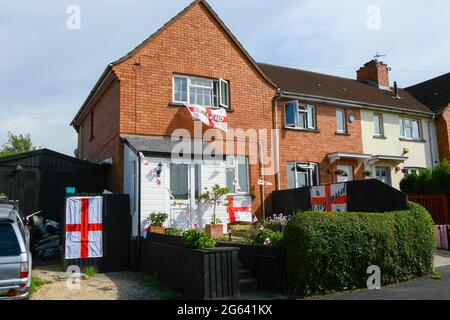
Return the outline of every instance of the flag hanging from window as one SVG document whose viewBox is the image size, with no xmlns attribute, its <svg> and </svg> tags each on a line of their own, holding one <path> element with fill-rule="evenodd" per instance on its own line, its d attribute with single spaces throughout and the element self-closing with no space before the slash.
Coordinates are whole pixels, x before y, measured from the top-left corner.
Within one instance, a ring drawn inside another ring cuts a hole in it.
<svg viewBox="0 0 450 320">
<path fill-rule="evenodd" d="M 214 109 L 210 107 L 206 106 L 202 106 L 190 104 L 186 104 L 186 106 L 190 112 L 193 120 L 196 121 L 200 121 L 206 125 L 212 128 L 220 130 L 226 133 L 228 132 L 228 119 L 226 110 L 222 108 L 218 109 Z"/>
<path fill-rule="evenodd" d="M 73 259 L 98 258 L 103 256 L 103 237 L 102 232 L 103 228 L 102 219 L 102 197 L 71 197 L 66 199 L 66 228 L 65 259 Z"/>
<path fill-rule="evenodd" d="M 228 196 L 228 209 L 227 209 L 229 216 L 230 223 L 241 222 L 253 222 L 253 217 L 251 209 L 252 200 L 250 196 Z"/>
</svg>

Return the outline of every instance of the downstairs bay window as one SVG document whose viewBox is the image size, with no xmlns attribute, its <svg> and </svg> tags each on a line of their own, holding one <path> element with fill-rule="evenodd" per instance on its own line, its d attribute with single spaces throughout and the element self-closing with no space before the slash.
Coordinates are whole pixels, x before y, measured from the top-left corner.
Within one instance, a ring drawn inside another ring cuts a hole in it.
<svg viewBox="0 0 450 320">
<path fill-rule="evenodd" d="M 218 107 L 229 108 L 230 104 L 230 98 L 229 83 L 222 79 L 211 79 L 178 75 L 173 75 L 173 102 L 178 103 L 186 103 L 203 106 L 218 108 Z"/>
<path fill-rule="evenodd" d="M 301 163 L 289 162 L 287 167 L 288 171 L 288 188 L 291 189 L 306 187 L 315 186 L 319 185 L 319 167 L 317 163 Z"/>
</svg>

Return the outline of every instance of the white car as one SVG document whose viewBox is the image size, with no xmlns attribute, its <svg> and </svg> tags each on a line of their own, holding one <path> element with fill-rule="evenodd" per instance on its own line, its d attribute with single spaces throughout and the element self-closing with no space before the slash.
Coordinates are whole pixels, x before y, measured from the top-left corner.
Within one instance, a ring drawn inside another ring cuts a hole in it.
<svg viewBox="0 0 450 320">
<path fill-rule="evenodd" d="M 31 282 L 32 258 L 29 246 L 30 238 L 28 230 L 26 229 L 17 209 L 13 205 L 5 204 L 0 204 L 0 300 L 5 299 L 28 299 Z"/>
</svg>

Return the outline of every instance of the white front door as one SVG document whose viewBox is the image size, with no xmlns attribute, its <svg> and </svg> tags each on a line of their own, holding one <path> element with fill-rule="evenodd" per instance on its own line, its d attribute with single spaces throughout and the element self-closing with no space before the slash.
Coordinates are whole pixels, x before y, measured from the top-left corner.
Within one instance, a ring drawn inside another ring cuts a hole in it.
<svg viewBox="0 0 450 320">
<path fill-rule="evenodd" d="M 170 200 L 170 225 L 174 227 L 186 230 L 195 227 L 192 225 L 196 222 L 193 220 L 196 215 L 197 206 L 196 203 L 196 187 L 197 183 L 196 172 L 197 168 L 195 165 L 186 163 L 180 164 L 172 163 L 169 165 L 170 183 L 170 189 L 173 196 Z"/>
<path fill-rule="evenodd" d="M 338 176 L 337 181 L 339 183 L 353 181 L 353 167 L 351 166 L 337 166 L 337 169 L 345 172 L 344 175 L 340 176 Z"/>
<path fill-rule="evenodd" d="M 390 168 L 386 167 L 376 167 L 376 179 L 377 179 L 388 185 L 391 185 L 391 179 L 390 172 Z"/>
</svg>

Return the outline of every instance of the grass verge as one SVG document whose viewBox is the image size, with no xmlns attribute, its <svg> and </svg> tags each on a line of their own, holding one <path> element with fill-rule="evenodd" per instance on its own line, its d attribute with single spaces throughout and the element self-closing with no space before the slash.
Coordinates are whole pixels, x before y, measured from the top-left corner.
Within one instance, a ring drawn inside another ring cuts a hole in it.
<svg viewBox="0 0 450 320">
<path fill-rule="evenodd" d="M 179 293 L 176 292 L 170 288 L 163 282 L 155 276 L 147 276 L 149 277 L 145 277 L 144 281 L 146 285 L 147 285 L 153 289 L 161 291 L 161 296 L 162 300 L 182 300 L 183 296 Z"/>
<path fill-rule="evenodd" d="M 31 296 L 35 293 L 36 293 L 39 288 L 45 285 L 53 283 L 51 282 L 53 281 L 43 280 L 38 277 L 32 276 L 32 278 L 30 288 L 30 296 Z"/>
</svg>

